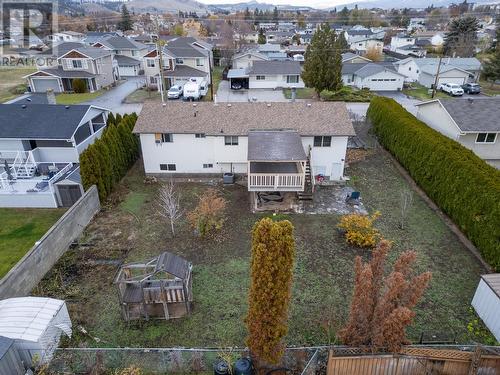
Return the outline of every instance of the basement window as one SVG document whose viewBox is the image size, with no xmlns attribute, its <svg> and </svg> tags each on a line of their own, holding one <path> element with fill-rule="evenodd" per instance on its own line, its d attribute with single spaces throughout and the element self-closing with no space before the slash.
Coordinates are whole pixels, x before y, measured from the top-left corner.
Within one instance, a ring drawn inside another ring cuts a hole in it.
<svg viewBox="0 0 500 375">
<path fill-rule="evenodd" d="M 196 133 L 195 136 L 195 138 L 204 138 L 206 137 L 205 133 Z"/>
<path fill-rule="evenodd" d="M 165 171 L 176 171 L 176 164 L 160 164 L 160 170 Z"/>
<path fill-rule="evenodd" d="M 203 168 L 205 169 L 209 168 L 213 168 L 213 164 L 211 163 L 207 164 L 203 164 Z"/>
</svg>

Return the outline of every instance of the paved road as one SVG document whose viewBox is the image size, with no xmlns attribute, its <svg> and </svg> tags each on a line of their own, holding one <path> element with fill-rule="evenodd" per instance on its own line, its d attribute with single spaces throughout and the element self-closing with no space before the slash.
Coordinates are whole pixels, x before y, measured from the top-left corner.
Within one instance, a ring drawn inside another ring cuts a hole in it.
<svg viewBox="0 0 500 375">
<path fill-rule="evenodd" d="M 123 101 L 127 96 L 139 88 L 144 85 L 145 76 L 141 76 L 137 77 L 130 77 L 124 82 L 108 91 L 99 97 L 81 104 L 87 104 L 99 106 L 110 110 L 115 113 L 120 113 L 120 114 L 136 112 L 139 113 L 142 108 L 142 104 L 124 104 Z"/>
<path fill-rule="evenodd" d="M 250 101 L 265 102 L 284 102 L 288 101 L 284 96 L 281 89 L 274 90 L 270 89 L 259 89 L 237 90 L 231 90 L 229 86 L 229 81 L 221 81 L 218 88 L 217 93 L 217 101 L 222 102 L 246 102 Z"/>
</svg>

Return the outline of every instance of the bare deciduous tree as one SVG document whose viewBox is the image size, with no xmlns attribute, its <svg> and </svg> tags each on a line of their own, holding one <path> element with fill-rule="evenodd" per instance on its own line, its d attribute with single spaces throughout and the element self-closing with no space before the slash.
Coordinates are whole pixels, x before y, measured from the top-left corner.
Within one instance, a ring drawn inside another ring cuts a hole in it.
<svg viewBox="0 0 500 375">
<path fill-rule="evenodd" d="M 175 236 L 174 223 L 182 216 L 182 212 L 180 208 L 180 196 L 175 189 L 175 186 L 172 180 L 168 180 L 170 181 L 161 186 L 159 190 L 159 209 L 158 211 L 161 216 L 166 218 L 170 221 L 172 236 Z"/>
<path fill-rule="evenodd" d="M 400 206 L 401 211 L 400 224 L 399 223 L 400 229 L 404 229 L 406 224 L 410 208 L 411 208 L 413 201 L 413 194 L 411 190 L 407 189 L 401 191 L 401 195 Z"/>
</svg>

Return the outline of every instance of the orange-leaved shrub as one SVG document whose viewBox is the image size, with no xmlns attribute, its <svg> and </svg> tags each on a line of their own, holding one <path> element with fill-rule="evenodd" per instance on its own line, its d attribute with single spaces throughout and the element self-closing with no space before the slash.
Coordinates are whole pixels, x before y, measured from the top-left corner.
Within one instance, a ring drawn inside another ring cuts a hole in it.
<svg viewBox="0 0 500 375">
<path fill-rule="evenodd" d="M 188 213 L 188 218 L 193 228 L 197 230 L 202 238 L 214 231 L 221 229 L 225 220 L 225 210 L 227 202 L 216 189 L 211 188 L 206 190 L 203 194 L 199 196 L 199 201 L 197 207 L 192 212 Z"/>
</svg>

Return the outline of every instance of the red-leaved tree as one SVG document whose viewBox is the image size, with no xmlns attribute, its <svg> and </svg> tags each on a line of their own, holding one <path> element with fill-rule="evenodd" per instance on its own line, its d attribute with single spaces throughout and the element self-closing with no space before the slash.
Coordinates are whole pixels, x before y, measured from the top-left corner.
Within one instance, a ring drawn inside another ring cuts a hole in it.
<svg viewBox="0 0 500 375">
<path fill-rule="evenodd" d="M 344 344 L 352 346 L 368 346 L 375 350 L 382 348 L 395 352 L 408 342 L 406 338 L 406 327 L 412 322 L 415 315 L 414 308 L 428 286 L 431 278 L 431 272 L 426 272 L 416 276 L 412 268 L 416 260 L 416 253 L 412 251 L 403 252 L 394 265 L 392 272 L 386 277 L 384 271 L 386 259 L 391 246 L 389 241 L 382 240 L 372 252 L 372 260 L 368 263 L 363 263 L 360 257 L 355 258 L 355 283 L 349 318 L 345 327 L 338 334 Z"/>
</svg>

